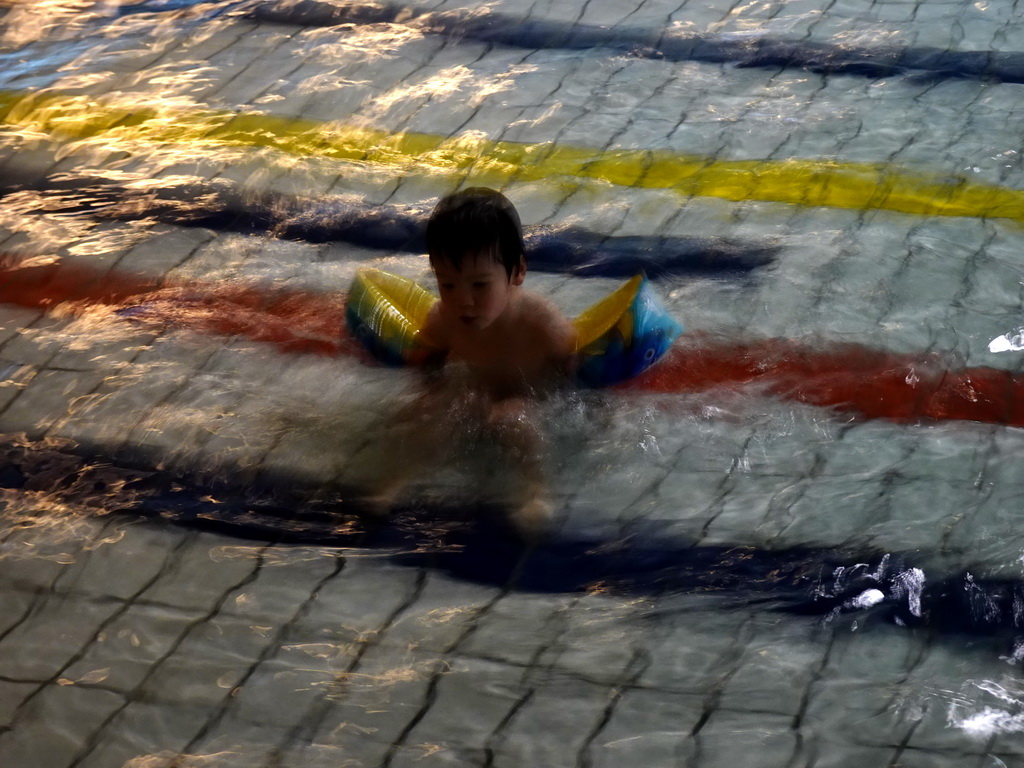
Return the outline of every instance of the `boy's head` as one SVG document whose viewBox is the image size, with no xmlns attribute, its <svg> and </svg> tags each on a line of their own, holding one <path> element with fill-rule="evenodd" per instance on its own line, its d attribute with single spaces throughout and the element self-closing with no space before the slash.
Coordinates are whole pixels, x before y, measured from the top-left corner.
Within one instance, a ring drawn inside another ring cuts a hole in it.
<svg viewBox="0 0 1024 768">
<path fill-rule="evenodd" d="M 471 187 L 446 196 L 438 202 L 427 223 L 426 241 L 430 262 L 434 269 L 441 261 L 461 271 L 466 260 L 473 261 L 485 257 L 502 265 L 509 280 L 525 270 L 525 256 L 520 219 L 512 203 L 502 194 L 494 190 L 481 187 Z"/>
</svg>

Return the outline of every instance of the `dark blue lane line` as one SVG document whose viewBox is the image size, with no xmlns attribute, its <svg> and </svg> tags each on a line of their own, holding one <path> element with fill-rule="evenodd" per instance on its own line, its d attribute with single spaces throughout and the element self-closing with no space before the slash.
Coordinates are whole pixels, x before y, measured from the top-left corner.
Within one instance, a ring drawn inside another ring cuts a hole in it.
<svg viewBox="0 0 1024 768">
<path fill-rule="evenodd" d="M 843 549 L 800 547 L 770 550 L 747 545 L 698 545 L 671 532 L 677 522 L 657 520 L 636 523 L 618 539 L 560 533 L 536 545 L 525 545 L 505 523 L 505 511 L 489 505 L 412 504 L 392 512 L 387 524 L 361 525 L 358 533 L 337 532 L 347 506 L 233 504 L 221 494 L 215 509 L 195 499 L 208 491 L 192 488 L 186 500 L 165 495 L 142 506 L 177 524 L 247 539 L 332 547 L 353 547 L 386 555 L 390 561 L 406 566 L 436 570 L 465 581 L 533 593 L 557 594 L 598 591 L 624 597 L 661 598 L 694 594 L 716 595 L 734 602 L 790 614 L 826 618 L 832 621 L 893 624 L 912 629 L 923 628 L 944 634 L 987 636 L 1009 643 L 1024 629 L 1024 581 L 1017 579 L 981 579 L 964 572 L 933 579 L 912 564 L 921 553 L 851 552 Z"/>
<path fill-rule="evenodd" d="M 684 236 L 609 236 L 573 227 L 533 227 L 524 232 L 530 268 L 543 272 L 567 273 L 583 277 L 629 277 L 641 272 L 654 279 L 676 276 L 728 277 L 744 275 L 774 263 L 782 249 L 777 242 L 765 239 L 759 241 L 720 237 Z"/>
<path fill-rule="evenodd" d="M 59 180 L 38 179 L 0 185 L 0 196 L 29 188 L 42 193 L 39 212 L 88 215 L 99 218 L 130 221 L 145 219 L 187 227 L 203 227 L 221 231 L 267 234 L 271 236 L 314 243 L 343 242 L 364 248 L 420 254 L 426 250 L 423 235 L 429 208 L 394 205 L 372 205 L 337 196 L 321 199 L 300 199 L 277 196 L 240 195 L 227 185 L 197 184 L 138 191 L 91 179 L 63 177 Z M 610 236 L 574 227 L 540 226 L 526 229 L 525 236 L 529 267 L 537 271 L 622 279 L 643 272 L 653 279 L 675 276 L 722 277 L 742 276 L 773 263 L 782 249 L 776 242 L 742 240 L 716 237 Z"/>
<path fill-rule="evenodd" d="M 256 2 L 247 12 L 250 17 L 283 24 L 318 26 L 401 22 L 455 40 L 466 40 L 530 49 L 613 50 L 641 58 L 728 64 L 744 67 L 798 68 L 823 74 L 842 74 L 874 78 L 910 74 L 946 77 L 984 78 L 1011 83 L 1024 83 L 1024 52 L 978 51 L 956 51 L 927 47 L 863 46 L 780 40 L 761 36 L 734 37 L 692 34 L 680 31 L 638 27 L 610 27 L 518 18 L 498 13 L 481 14 L 471 9 L 436 12 L 420 11 L 401 4 L 354 2 L 337 3 L 308 0 L 280 2 Z"/>
<path fill-rule="evenodd" d="M 525 544 L 504 525 L 502 509 L 476 504 L 413 504 L 393 511 L 388 521 L 371 521 L 352 495 L 340 489 L 311 488 L 292 477 L 264 477 L 244 488 L 222 481 L 211 483 L 150 469 L 155 462 L 139 454 L 108 461 L 84 446 L 71 448 L 0 439 L 0 489 L 44 490 L 68 502 L 97 508 L 99 514 L 117 512 L 155 524 L 170 524 L 253 541 L 354 550 L 404 566 L 436 570 L 469 582 L 534 593 L 576 593 L 597 590 L 613 595 L 658 598 L 699 594 L 720 596 L 734 605 L 857 623 L 860 629 L 881 622 L 912 628 L 924 628 L 939 636 L 985 637 L 999 644 L 1011 642 L 1024 628 L 1024 581 L 1017 579 L 983 579 L 964 572 L 933 578 L 912 565 L 923 553 L 854 552 L 831 548 L 795 547 L 772 550 L 745 545 L 717 546 L 697 545 L 670 532 L 676 521 L 639 521 L 616 538 L 559 533 L 538 544 Z"/>
</svg>

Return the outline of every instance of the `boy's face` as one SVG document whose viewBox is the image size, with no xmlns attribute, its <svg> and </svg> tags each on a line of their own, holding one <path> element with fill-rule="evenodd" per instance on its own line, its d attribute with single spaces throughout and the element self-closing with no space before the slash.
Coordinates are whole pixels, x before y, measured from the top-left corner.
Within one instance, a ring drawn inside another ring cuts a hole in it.
<svg viewBox="0 0 1024 768">
<path fill-rule="evenodd" d="M 464 257 L 461 270 L 455 268 L 449 260 L 442 258 L 434 262 L 434 273 L 437 280 L 441 304 L 439 309 L 453 324 L 478 330 L 486 329 L 506 311 L 517 288 L 522 284 L 525 276 L 525 265 L 521 265 L 509 278 L 503 265 L 488 252 Z"/>
</svg>

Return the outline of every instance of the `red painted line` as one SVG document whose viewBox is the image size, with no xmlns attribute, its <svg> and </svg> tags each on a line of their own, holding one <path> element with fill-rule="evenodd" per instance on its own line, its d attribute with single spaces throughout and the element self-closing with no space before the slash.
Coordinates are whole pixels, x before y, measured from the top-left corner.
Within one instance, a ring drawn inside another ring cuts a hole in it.
<svg viewBox="0 0 1024 768">
<path fill-rule="evenodd" d="M 136 321 L 157 326 L 175 326 L 201 332 L 244 337 L 273 345 L 283 352 L 324 355 L 363 354 L 362 349 L 348 333 L 344 323 L 345 294 L 330 294 L 280 289 L 257 283 L 215 283 L 168 281 L 118 270 L 104 272 L 84 264 L 64 262 L 42 265 L 25 265 L 16 258 L 0 258 L 0 303 L 46 309 L 62 304 L 83 307 L 101 304 L 123 309 L 137 309 L 129 316 Z"/>
<path fill-rule="evenodd" d="M 854 344 L 841 344 L 819 349 L 790 340 L 772 339 L 742 344 L 704 339 L 691 333 L 658 364 L 622 388 L 668 393 L 699 392 L 715 387 L 752 388 L 777 397 L 874 418 L 904 422 L 920 420 L 965 420 L 1024 427 L 1024 376 L 989 367 L 951 369 L 937 356 L 886 353 Z"/>
<path fill-rule="evenodd" d="M 848 343 L 819 348 L 789 340 L 772 339 L 741 343 L 689 334 L 654 368 L 616 389 L 671 393 L 696 393 L 723 387 L 748 389 L 781 398 L 873 418 L 905 422 L 924 419 L 964 420 L 1024 427 L 1024 376 L 993 368 L 949 369 L 938 356 L 891 354 Z M 180 327 L 199 332 L 242 337 L 272 345 L 283 352 L 331 356 L 352 355 L 370 359 L 348 332 L 344 320 L 345 295 L 281 289 L 258 283 L 163 282 L 158 278 L 64 262 L 32 266 L 11 257 L 0 257 L 0 303 L 47 309 L 59 304 L 87 306 L 99 304 L 135 309 L 131 318 L 160 327 Z"/>
</svg>

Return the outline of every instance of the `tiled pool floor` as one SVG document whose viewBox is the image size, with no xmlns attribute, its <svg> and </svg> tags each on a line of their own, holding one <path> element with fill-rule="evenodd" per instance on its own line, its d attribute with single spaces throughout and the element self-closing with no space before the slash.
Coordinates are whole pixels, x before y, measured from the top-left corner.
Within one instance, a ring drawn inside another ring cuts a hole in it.
<svg viewBox="0 0 1024 768">
<path fill-rule="evenodd" d="M 0 766 L 16 768 L 275 768 L 408 766 L 605 767 L 1011 766 L 1024 764 L 1017 628 L 1024 583 L 1017 519 L 1024 494 L 1024 435 L 1016 418 L 1024 268 L 1020 124 L 1024 111 L 1024 26 L 1015 4 L 807 2 L 507 2 L 394 7 L 320 3 L 0 3 L 0 491 Z M 863 359 L 866 368 L 791 386 L 766 374 L 755 381 L 568 394 L 545 406 L 556 529 L 531 551 L 502 529 L 485 491 L 501 467 L 471 446 L 407 490 L 390 522 L 376 528 L 352 513 L 351 493 L 387 451 L 390 417 L 413 374 L 372 366 L 338 347 L 340 306 L 355 269 L 365 264 L 426 278 L 425 260 L 401 233 L 441 195 L 465 182 L 500 186 L 518 207 L 540 255 L 599 245 L 584 265 L 538 259 L 527 281 L 574 315 L 620 282 L 622 265 L 639 258 L 686 329 L 678 355 L 786 347 L 799 360 Z M 884 376 L 905 382 L 906 418 L 872 418 Z M 957 419 L 922 409 L 930 376 L 956 390 Z"/>
</svg>

